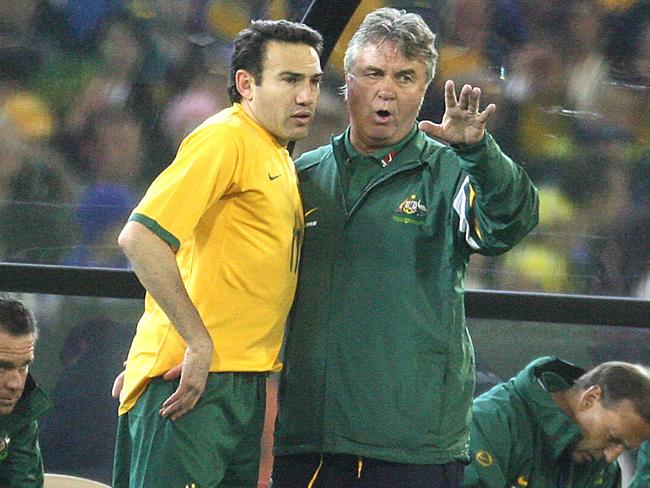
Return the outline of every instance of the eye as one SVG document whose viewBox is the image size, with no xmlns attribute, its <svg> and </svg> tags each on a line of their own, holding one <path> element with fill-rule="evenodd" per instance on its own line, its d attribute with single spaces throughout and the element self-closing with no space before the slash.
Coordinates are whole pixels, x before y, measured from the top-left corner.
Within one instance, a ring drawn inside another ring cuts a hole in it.
<svg viewBox="0 0 650 488">
<path fill-rule="evenodd" d="M 383 73 L 382 73 L 378 71 L 370 71 L 365 74 L 365 77 L 370 79 L 372 80 L 376 80 L 381 78 L 382 76 L 383 78 Z"/>
<path fill-rule="evenodd" d="M 297 77 L 288 77 L 284 79 L 285 82 L 292 85 L 296 85 L 298 82 L 299 81 Z"/>
<path fill-rule="evenodd" d="M 413 80 L 413 76 L 410 74 L 400 74 L 398 78 L 398 82 L 406 84 L 411 83 L 415 80 Z"/>
<path fill-rule="evenodd" d="M 607 439 L 607 440 L 610 445 L 614 445 L 626 447 L 623 441 L 619 438 L 615 436 L 610 434 Z"/>
</svg>

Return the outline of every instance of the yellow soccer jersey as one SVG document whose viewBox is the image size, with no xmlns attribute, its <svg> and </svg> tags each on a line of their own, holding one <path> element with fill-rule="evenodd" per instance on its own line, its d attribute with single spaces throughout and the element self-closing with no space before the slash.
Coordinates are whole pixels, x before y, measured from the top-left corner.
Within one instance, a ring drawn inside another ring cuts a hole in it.
<svg viewBox="0 0 650 488">
<path fill-rule="evenodd" d="M 176 257 L 185 285 L 213 340 L 214 346 L 211 371 L 278 371 L 281 367 L 278 358 L 286 320 L 296 287 L 298 262 L 303 229 L 303 214 L 294 165 L 286 149 L 245 113 L 238 103 L 208 119 L 184 140 L 173 163 L 158 176 L 129 218 L 142 223 L 177 250 Z M 186 344 L 155 301 L 147 292 L 144 310 L 129 352 L 119 414 L 131 408 L 152 377 L 159 376 L 182 362 Z"/>
</svg>

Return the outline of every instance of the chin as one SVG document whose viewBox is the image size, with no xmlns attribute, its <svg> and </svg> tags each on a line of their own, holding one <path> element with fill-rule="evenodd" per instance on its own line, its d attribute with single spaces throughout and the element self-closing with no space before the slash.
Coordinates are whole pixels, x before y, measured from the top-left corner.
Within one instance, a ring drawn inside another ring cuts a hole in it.
<svg viewBox="0 0 650 488">
<path fill-rule="evenodd" d="M 0 416 L 5 416 L 11 414 L 14 409 L 15 405 L 13 405 L 9 407 L 0 407 Z"/>
<path fill-rule="evenodd" d="M 288 135 L 287 140 L 292 141 L 297 141 L 303 139 L 308 136 L 309 132 L 309 130 L 301 130 L 299 131 L 294 131 L 292 134 Z"/>
</svg>

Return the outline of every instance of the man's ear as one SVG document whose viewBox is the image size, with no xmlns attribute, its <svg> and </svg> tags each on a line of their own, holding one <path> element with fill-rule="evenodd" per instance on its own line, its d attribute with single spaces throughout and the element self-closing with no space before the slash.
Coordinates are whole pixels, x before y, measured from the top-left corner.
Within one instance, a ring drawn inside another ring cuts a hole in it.
<svg viewBox="0 0 650 488">
<path fill-rule="evenodd" d="M 581 392 L 579 406 L 579 410 L 582 411 L 587 410 L 599 402 L 600 402 L 602 393 L 601 389 L 599 385 L 594 385 Z"/>
<path fill-rule="evenodd" d="M 255 87 L 255 79 L 253 75 L 249 72 L 243 69 L 238 69 L 235 74 L 235 82 L 237 91 L 238 91 L 244 100 L 250 101 L 253 99 Z"/>
</svg>

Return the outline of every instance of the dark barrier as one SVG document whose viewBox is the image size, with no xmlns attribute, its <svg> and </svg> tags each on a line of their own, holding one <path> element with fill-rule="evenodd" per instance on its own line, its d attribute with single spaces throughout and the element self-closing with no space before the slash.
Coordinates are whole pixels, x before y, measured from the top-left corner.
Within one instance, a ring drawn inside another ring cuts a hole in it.
<svg viewBox="0 0 650 488">
<path fill-rule="evenodd" d="M 496 319 L 520 321 L 585 324 L 596 324 L 618 326 L 650 327 L 650 301 L 625 298 L 545 294 L 516 292 L 468 290 L 465 297 L 466 313 L 469 318 Z M 0 265 L 0 291 L 94 297 L 129 298 L 143 298 L 144 290 L 133 272 L 125 270 L 18 264 L 5 263 Z"/>
</svg>

